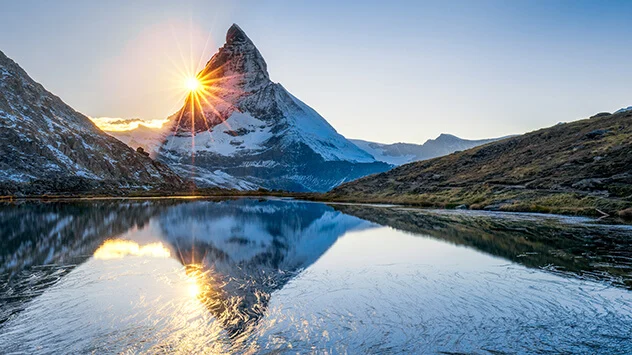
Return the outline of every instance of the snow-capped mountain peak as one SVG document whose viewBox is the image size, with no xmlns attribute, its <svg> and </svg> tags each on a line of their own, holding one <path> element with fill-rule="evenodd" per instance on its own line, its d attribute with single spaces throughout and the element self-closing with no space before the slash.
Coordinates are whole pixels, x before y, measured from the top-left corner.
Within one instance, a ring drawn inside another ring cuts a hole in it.
<svg viewBox="0 0 632 355">
<path fill-rule="evenodd" d="M 258 186 L 296 190 L 326 190 L 343 182 L 371 173 L 387 170 L 390 166 L 375 160 L 370 154 L 358 147 L 341 135 L 317 112 L 291 94 L 280 84 L 271 81 L 265 60 L 252 41 L 239 26 L 234 25 L 227 31 L 226 42 L 208 62 L 205 67 L 197 76 L 203 86 L 203 90 L 190 94 L 182 109 L 172 116 L 168 125 L 172 134 L 168 135 L 160 148 L 159 158 L 185 174 L 195 174 L 191 177 L 203 186 L 208 169 L 218 170 L 251 182 Z"/>
<path fill-rule="evenodd" d="M 211 58 L 202 72 L 198 76 L 199 78 L 212 80 L 217 78 L 226 77 L 233 75 L 238 77 L 241 88 L 244 92 L 248 92 L 269 84 L 270 79 L 267 69 L 267 65 L 261 54 L 254 44 L 241 28 L 234 23 L 227 32 L 226 37 L 226 42 L 222 48 Z M 229 81 L 229 85 L 234 84 Z M 218 85 L 214 82 L 214 86 Z"/>
</svg>

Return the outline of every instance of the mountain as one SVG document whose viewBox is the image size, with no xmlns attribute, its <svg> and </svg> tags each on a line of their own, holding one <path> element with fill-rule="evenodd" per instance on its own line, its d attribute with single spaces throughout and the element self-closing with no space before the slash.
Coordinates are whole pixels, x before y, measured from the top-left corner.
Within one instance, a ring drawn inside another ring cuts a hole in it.
<svg viewBox="0 0 632 355">
<path fill-rule="evenodd" d="M 108 134 L 113 136 L 131 147 L 135 149 L 139 147 L 143 148 L 143 150 L 149 153 L 151 157 L 155 158 L 156 153 L 166 138 L 169 132 L 164 129 L 150 127 L 140 124 L 136 128 L 124 131 L 113 131 L 103 130 Z"/>
<path fill-rule="evenodd" d="M 157 159 L 162 147 L 170 133 L 170 125 L 160 128 L 147 127 L 141 124 L 135 129 L 124 131 L 106 131 L 106 132 L 133 148 L 141 148 L 148 153 L 151 158 Z M 204 169 L 197 167 L 194 170 L 191 165 L 185 164 L 181 164 L 170 160 L 165 161 L 170 164 L 182 174 L 191 177 L 194 171 L 200 174 L 203 170 L 203 178 L 197 179 L 201 187 L 206 187 L 211 186 L 225 189 L 252 190 L 258 189 L 261 186 L 243 179 L 232 176 L 218 169 L 211 167 Z"/>
<path fill-rule="evenodd" d="M 0 195 L 13 194 L 39 194 L 55 192 L 116 192 L 120 189 L 167 189 L 183 186 L 183 180 L 166 166 L 138 153 L 123 143 L 97 128 L 89 118 L 76 111 L 31 79 L 20 66 L 0 52 Z"/>
<path fill-rule="evenodd" d="M 613 114 L 602 113 L 585 120 L 561 124 L 435 159 L 403 165 L 388 172 L 366 177 L 340 186 L 328 193 L 327 198 L 334 200 L 413 203 L 422 205 L 452 207 L 459 205 L 464 208 L 594 214 L 602 212 L 628 214 L 632 205 L 632 111 L 623 111 Z"/>
<path fill-rule="evenodd" d="M 395 165 L 400 165 L 412 162 L 430 159 L 441 156 L 447 155 L 457 151 L 466 150 L 481 145 L 507 138 L 506 137 L 478 140 L 467 140 L 448 134 L 442 134 L 435 139 L 429 139 L 423 144 L 397 143 L 391 144 L 387 144 L 372 142 L 356 139 L 350 139 L 355 145 L 371 154 L 376 160 Z"/>
<path fill-rule="evenodd" d="M 369 174 L 389 170 L 391 165 L 376 161 L 370 154 L 359 148 L 340 134 L 322 117 L 314 110 L 287 91 L 282 85 L 271 81 L 263 57 L 250 39 L 236 24 L 227 31 L 226 42 L 211 59 L 197 76 L 202 85 L 202 89 L 191 93 L 180 110 L 169 118 L 166 129 L 168 133 L 155 152 L 157 159 L 167 164 L 184 177 L 191 178 L 200 186 L 217 186 L 217 176 L 227 179 L 233 178 L 245 184 L 240 188 L 254 188 L 261 187 L 294 191 L 325 191 L 340 184 Z"/>
</svg>

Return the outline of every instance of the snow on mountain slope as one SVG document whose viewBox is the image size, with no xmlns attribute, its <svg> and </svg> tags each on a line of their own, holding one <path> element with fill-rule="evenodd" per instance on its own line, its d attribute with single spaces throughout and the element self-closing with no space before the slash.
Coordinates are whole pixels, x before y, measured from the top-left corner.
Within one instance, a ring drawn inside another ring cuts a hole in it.
<svg viewBox="0 0 632 355">
<path fill-rule="evenodd" d="M 255 185 L 271 189 L 280 189 L 298 191 L 326 191 L 339 184 L 369 174 L 388 170 L 391 166 L 382 162 L 377 162 L 370 154 L 359 148 L 337 132 L 327 121 L 311 108 L 292 95 L 281 85 L 270 80 L 265 61 L 253 43 L 236 24 L 228 30 L 225 43 L 211 59 L 197 77 L 202 82 L 203 90 L 191 93 L 180 111 L 170 117 L 166 126 L 170 132 L 159 150 L 157 158 L 184 173 L 202 186 L 216 186 L 215 182 L 198 172 L 219 171 Z"/>
<path fill-rule="evenodd" d="M 185 176 L 192 181 L 198 186 L 205 187 L 215 187 L 225 189 L 230 189 L 246 191 L 259 189 L 261 186 L 242 178 L 233 176 L 219 169 L 208 168 L 199 166 L 193 166 L 187 162 L 183 163 L 179 163 L 176 156 L 176 159 L 170 161 L 170 168 L 181 176 Z"/>
<path fill-rule="evenodd" d="M 627 106 L 629 107 L 622 108 L 616 111 L 615 110 L 615 114 L 625 112 L 632 111 L 632 106 Z"/>
<path fill-rule="evenodd" d="M 166 139 L 168 132 L 165 128 L 154 128 L 145 126 L 141 124 L 138 127 L 131 130 L 123 131 L 104 131 L 118 139 L 134 149 L 140 147 L 144 149 L 144 151 L 148 152 L 153 159 L 155 157 Z"/>
<path fill-rule="evenodd" d="M 251 152 L 255 152 L 265 149 L 265 143 L 275 135 L 271 131 L 271 127 L 266 126 L 264 121 L 259 120 L 248 113 L 234 112 L 227 118 L 227 124 L 218 126 L 212 131 L 203 130 L 193 135 L 176 135 L 169 138 L 165 145 L 166 150 L 190 153 L 192 146 L 196 153 L 204 151 L 212 152 L 227 157 L 234 156 L 244 150 Z M 232 132 L 237 131 L 246 131 L 249 133 L 239 136 Z"/>
<path fill-rule="evenodd" d="M 296 139 L 306 143 L 327 161 L 343 160 L 362 163 L 373 162 L 375 161 L 374 157 L 356 146 L 344 137 L 336 132 L 334 128 L 321 116 L 313 109 L 283 89 L 282 94 L 287 94 L 292 100 L 295 107 L 291 104 L 286 107 L 290 114 L 290 132 L 296 134 Z"/>
<path fill-rule="evenodd" d="M 173 171 L 182 176 L 188 176 L 194 183 L 198 183 L 202 186 L 212 186 L 226 189 L 249 190 L 257 190 L 259 186 L 245 180 L 230 175 L 218 169 L 199 167 L 195 167 L 195 174 L 191 174 L 192 165 L 185 163 L 178 163 L 176 155 L 170 162 L 170 167 Z M 115 137 L 134 149 L 141 147 L 145 152 L 149 153 L 151 158 L 156 158 L 169 133 L 168 127 L 154 128 L 141 125 L 136 128 L 126 131 L 105 131 L 109 134 Z M 177 137 L 180 149 L 191 149 L 191 141 L 184 137 Z M 204 139 L 207 132 L 203 132 L 196 137 L 197 143 L 199 149 L 201 139 Z"/>
<path fill-rule="evenodd" d="M 387 144 L 367 141 L 356 139 L 350 139 L 355 145 L 372 155 L 376 160 L 395 165 L 400 165 L 417 160 L 417 151 L 421 146 L 421 145 L 402 143 Z"/>
<path fill-rule="evenodd" d="M 17 64 L 0 52 L 0 194 L 36 194 L 67 191 L 79 192 L 100 191 L 116 192 L 120 189 L 144 189 L 183 186 L 183 181 L 167 167 L 135 151 L 116 139 L 106 134 L 94 125 L 89 118 L 74 110 L 33 80 Z"/>
<path fill-rule="evenodd" d="M 376 160 L 395 165 L 402 165 L 411 162 L 425 160 L 453 153 L 457 151 L 466 150 L 481 145 L 503 139 L 508 137 L 478 140 L 467 140 L 448 134 L 441 134 L 438 138 L 429 140 L 421 145 L 417 144 L 403 143 L 386 144 L 354 139 L 350 140 L 360 148 L 374 156 Z"/>
</svg>

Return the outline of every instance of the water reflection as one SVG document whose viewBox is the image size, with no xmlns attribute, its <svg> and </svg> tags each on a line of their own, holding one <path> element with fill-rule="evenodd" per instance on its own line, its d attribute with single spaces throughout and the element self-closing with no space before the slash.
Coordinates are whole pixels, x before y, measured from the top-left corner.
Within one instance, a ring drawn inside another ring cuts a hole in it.
<svg viewBox="0 0 632 355">
<path fill-rule="evenodd" d="M 18 353 L 253 353 L 257 352 L 330 353 L 406 353 L 415 348 L 422 352 L 522 352 L 529 350 L 576 352 L 632 349 L 625 336 L 632 330 L 632 304 L 628 303 L 632 276 L 632 231 L 629 227 L 592 225 L 576 219 L 560 219 L 529 215 L 502 215 L 311 203 L 296 201 L 239 199 L 219 201 L 196 200 L 98 201 L 75 203 L 26 203 L 0 206 L 0 349 Z"/>
<path fill-rule="evenodd" d="M 141 245 L 133 241 L 125 240 L 116 240 L 106 240 L 94 253 L 94 259 L 101 260 L 119 259 L 128 256 L 146 256 L 162 258 L 166 258 L 171 256 L 170 250 L 164 247 L 162 243 L 158 242 Z"/>
<path fill-rule="evenodd" d="M 132 228 L 142 229 L 149 219 L 171 203 L 163 201 L 154 203 L 144 202 L 93 201 L 73 203 L 54 202 L 50 203 L 34 202 L 11 204 L 0 204 L 0 324 L 4 323 L 12 314 L 20 311 L 28 300 L 41 294 L 44 290 L 57 282 L 78 264 L 85 262 L 106 239 L 123 233 Z"/>
<path fill-rule="evenodd" d="M 30 299 L 39 295 L 59 281 L 79 264 L 92 260 L 114 261 L 128 257 L 173 258 L 181 264 L 185 273 L 186 293 L 206 307 L 231 340 L 229 346 L 234 347 L 244 341 L 257 326 L 259 320 L 265 315 L 272 293 L 281 288 L 329 249 L 339 237 L 350 231 L 376 227 L 372 223 L 339 212 L 323 204 L 292 201 L 239 199 L 222 201 L 158 201 L 30 204 L 24 203 L 17 206 L 4 206 L 0 214 L 6 228 L 1 241 L 6 247 L 0 257 L 3 262 L 2 310 L 4 322 L 24 309 Z M 12 228 L 16 221 L 20 221 L 20 228 Z"/>
<path fill-rule="evenodd" d="M 341 213 L 323 204 L 288 201 L 262 200 L 233 200 L 216 203 L 196 202 L 176 206 L 158 218 L 166 241 L 175 249 L 174 255 L 187 269 L 187 273 L 200 280 L 201 298 L 208 308 L 224 326 L 229 335 L 236 340 L 254 327 L 259 319 L 264 316 L 273 291 L 280 289 L 303 269 L 308 267 L 330 248 L 338 238 L 349 231 L 370 228 L 372 224 L 361 219 Z"/>
<path fill-rule="evenodd" d="M 463 211 L 439 211 L 399 208 L 390 208 L 353 205 L 335 205 L 337 210 L 360 218 L 408 232 L 427 236 L 458 245 L 462 245 L 530 267 L 582 278 L 584 277 L 606 281 L 615 285 L 632 288 L 632 226 L 620 225 L 598 225 L 591 219 L 528 214 L 490 213 Z"/>
</svg>

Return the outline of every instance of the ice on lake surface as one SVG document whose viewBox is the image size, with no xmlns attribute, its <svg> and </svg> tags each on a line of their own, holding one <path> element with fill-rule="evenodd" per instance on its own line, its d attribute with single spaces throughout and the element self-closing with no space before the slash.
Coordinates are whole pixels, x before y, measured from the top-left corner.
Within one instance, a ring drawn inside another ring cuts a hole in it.
<svg viewBox="0 0 632 355">
<path fill-rule="evenodd" d="M 457 353 L 478 354 L 557 353 L 632 354 L 632 229 L 628 226 L 598 224 L 593 220 L 540 215 L 421 210 L 392 207 L 340 205 L 269 199 L 193 200 L 166 199 L 162 200 L 109 200 L 70 202 L 28 202 L 0 205 L 0 354 L 222 353 L 315 353 L 322 354 Z"/>
</svg>

